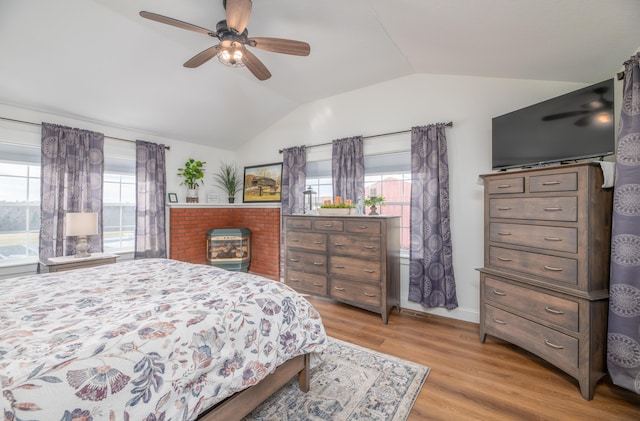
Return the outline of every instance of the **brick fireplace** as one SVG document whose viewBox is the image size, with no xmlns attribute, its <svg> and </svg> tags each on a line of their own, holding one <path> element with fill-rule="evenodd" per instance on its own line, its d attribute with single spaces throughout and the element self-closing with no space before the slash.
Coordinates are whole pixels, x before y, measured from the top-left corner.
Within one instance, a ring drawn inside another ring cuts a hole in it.
<svg viewBox="0 0 640 421">
<path fill-rule="evenodd" d="M 207 230 L 218 227 L 247 227 L 251 233 L 251 263 L 249 271 L 275 280 L 280 280 L 280 207 L 256 207 L 244 205 L 230 206 L 200 204 L 200 205 L 181 204 L 170 206 L 169 223 L 170 258 L 191 263 L 207 264 Z"/>
</svg>

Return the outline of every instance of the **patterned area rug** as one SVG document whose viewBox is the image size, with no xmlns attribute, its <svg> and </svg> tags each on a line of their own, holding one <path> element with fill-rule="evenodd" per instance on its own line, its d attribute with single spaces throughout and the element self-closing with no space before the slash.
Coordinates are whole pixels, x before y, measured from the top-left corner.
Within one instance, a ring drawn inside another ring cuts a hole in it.
<svg viewBox="0 0 640 421">
<path fill-rule="evenodd" d="M 334 420 L 366 420 L 405 421 L 430 370 L 428 367 L 335 339 L 330 337 L 328 350 L 317 356 L 312 356 L 311 384 L 310 391 L 305 394 L 301 392 L 295 378 L 245 418 L 244 421 L 272 420 Z"/>
</svg>

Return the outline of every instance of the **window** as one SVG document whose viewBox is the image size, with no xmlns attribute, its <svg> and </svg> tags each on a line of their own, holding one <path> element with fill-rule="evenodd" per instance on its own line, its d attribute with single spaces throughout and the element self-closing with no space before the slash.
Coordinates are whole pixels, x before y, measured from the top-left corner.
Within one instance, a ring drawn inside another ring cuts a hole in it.
<svg viewBox="0 0 640 421">
<path fill-rule="evenodd" d="M 11 144 L 0 144 L 0 220 L 0 264 L 27 259 L 36 260 L 38 255 L 40 220 L 40 147 Z M 103 193 L 103 246 L 105 252 L 113 252 L 134 251 L 135 220 L 135 160 L 105 155 L 105 165 Z"/>
<path fill-rule="evenodd" d="M 34 258 L 38 257 L 38 240 L 40 225 L 40 165 L 27 162 L 2 161 L 0 163 L 0 262 L 17 259 Z"/>
<path fill-rule="evenodd" d="M 135 160 L 105 156 L 105 165 L 103 195 L 103 247 L 105 252 L 130 251 L 134 250 L 135 230 L 135 219 L 136 199 Z"/>
<path fill-rule="evenodd" d="M 385 197 L 385 206 L 378 209 L 378 213 L 385 215 L 394 215 L 401 216 L 401 249 L 409 250 L 410 243 L 409 225 L 410 219 L 410 201 L 411 185 L 410 152 L 399 152 L 365 156 L 365 195 L 368 196 L 373 187 L 377 195 Z M 306 184 L 316 191 L 314 207 L 319 207 L 324 201 L 333 199 L 331 168 L 331 159 L 321 161 L 307 162 L 306 173 Z M 360 198 L 353 198 L 354 202 Z"/>
</svg>

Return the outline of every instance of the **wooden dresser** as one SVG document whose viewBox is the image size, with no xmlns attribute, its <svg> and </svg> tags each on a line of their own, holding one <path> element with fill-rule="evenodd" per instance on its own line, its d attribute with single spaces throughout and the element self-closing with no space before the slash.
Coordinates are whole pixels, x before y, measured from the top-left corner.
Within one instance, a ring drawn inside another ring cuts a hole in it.
<svg viewBox="0 0 640 421">
<path fill-rule="evenodd" d="M 602 172 L 597 164 L 587 163 L 483 175 L 485 195 L 485 243 L 484 266 L 480 271 L 480 340 L 484 342 L 487 334 L 509 341 L 541 357 L 578 380 L 582 396 L 592 400 L 596 384 L 605 372 L 612 195 L 613 189 L 604 189 Z"/>
<path fill-rule="evenodd" d="M 302 292 L 320 296 L 324 296 L 381 314 L 383 322 L 387 324 L 389 311 L 394 306 L 400 308 L 399 254 L 400 246 L 399 217 L 346 216 L 342 217 L 314 216 L 297 216 L 284 216 L 285 283 Z"/>
</svg>

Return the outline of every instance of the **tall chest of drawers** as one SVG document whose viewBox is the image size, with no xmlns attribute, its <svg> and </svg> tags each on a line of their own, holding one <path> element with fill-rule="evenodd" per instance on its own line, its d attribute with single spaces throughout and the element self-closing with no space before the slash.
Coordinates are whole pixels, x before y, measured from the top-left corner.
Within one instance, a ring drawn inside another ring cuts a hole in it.
<svg viewBox="0 0 640 421">
<path fill-rule="evenodd" d="M 612 195 L 613 189 L 602 188 L 603 180 L 602 172 L 598 164 L 588 163 L 483 175 L 485 195 L 485 244 L 484 267 L 480 269 L 480 340 L 484 343 L 487 333 L 517 345 L 539 356 L 578 380 L 582 397 L 592 399 L 596 384 L 605 372 Z"/>
<path fill-rule="evenodd" d="M 393 306 L 399 307 L 399 277 L 399 252 L 400 246 L 399 217 L 390 217 L 345 216 L 341 217 L 284 215 L 285 283 L 301 292 L 327 297 L 381 314 L 383 322 L 387 323 L 389 313 Z"/>
</svg>

